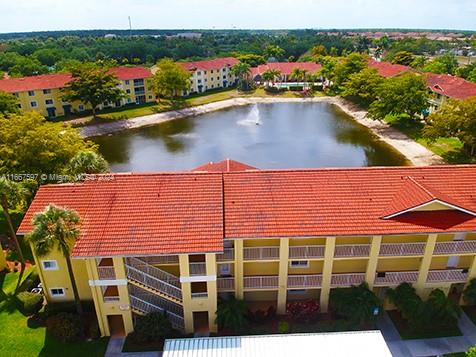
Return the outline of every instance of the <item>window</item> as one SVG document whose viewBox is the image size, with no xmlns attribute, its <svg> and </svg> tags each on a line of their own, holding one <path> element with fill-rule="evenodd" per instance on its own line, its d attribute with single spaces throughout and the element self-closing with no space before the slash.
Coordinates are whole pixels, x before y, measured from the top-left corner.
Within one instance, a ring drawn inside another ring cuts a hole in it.
<svg viewBox="0 0 476 357">
<path fill-rule="evenodd" d="M 223 75 L 223 79 L 226 79 L 226 75 Z"/>
<path fill-rule="evenodd" d="M 219 271 L 220 275 L 230 275 L 231 273 L 231 265 L 229 264 L 220 264 L 219 267 Z"/>
<path fill-rule="evenodd" d="M 288 294 L 291 295 L 299 295 L 304 294 L 308 291 L 305 289 L 290 289 L 292 290 L 288 290 Z"/>
<path fill-rule="evenodd" d="M 291 261 L 290 266 L 294 268 L 308 268 L 309 266 L 309 261 Z"/>
<path fill-rule="evenodd" d="M 197 76 L 200 76 L 201 74 L 201 72 L 199 71 L 197 71 Z"/>
<path fill-rule="evenodd" d="M 211 73 L 213 73 L 213 70 L 211 70 Z"/>
<path fill-rule="evenodd" d="M 51 92 L 51 90 L 49 89 L 44 89 L 43 92 L 43 94 L 50 94 Z"/>
<path fill-rule="evenodd" d="M 127 103 L 131 103 L 132 101 L 132 99 L 131 98 L 127 98 Z"/>
<path fill-rule="evenodd" d="M 202 81 L 203 80 L 199 79 L 198 78 L 197 83 L 201 83 Z"/>
<path fill-rule="evenodd" d="M 79 112 L 80 111 L 84 111 L 84 105 L 80 104 L 78 107 Z"/>
<path fill-rule="evenodd" d="M 45 102 L 46 105 L 52 105 L 53 104 L 53 100 L 51 99 L 46 99 Z"/>
<path fill-rule="evenodd" d="M 28 91 L 28 95 L 30 96 L 34 96 L 35 94 L 35 92 L 33 91 Z"/>
<path fill-rule="evenodd" d="M 459 233 L 455 233 L 454 236 L 453 240 L 456 241 L 460 241 L 465 240 L 466 234 L 466 232 L 457 232 Z"/>
<path fill-rule="evenodd" d="M 134 86 L 144 86 L 144 80 L 142 79 L 134 79 Z"/>
<path fill-rule="evenodd" d="M 152 95 L 149 95 L 148 98 L 150 101 L 152 99 Z M 185 92 L 186 94 L 186 91 Z"/>
<path fill-rule="evenodd" d="M 64 288 L 51 288 L 50 291 L 51 296 L 54 297 L 58 297 L 63 296 L 65 295 Z"/>
<path fill-rule="evenodd" d="M 126 93 L 129 94 L 131 93 L 131 90 L 130 89 L 126 89 Z"/>
<path fill-rule="evenodd" d="M 58 270 L 57 260 L 44 260 L 41 262 L 44 270 Z"/>
<path fill-rule="evenodd" d="M 130 83 L 130 81 L 129 80 L 125 80 L 125 85 L 129 85 Z"/>
<path fill-rule="evenodd" d="M 30 101 L 30 105 L 32 108 L 37 107 L 37 102 L 36 101 L 32 101 L 31 103 Z"/>
</svg>

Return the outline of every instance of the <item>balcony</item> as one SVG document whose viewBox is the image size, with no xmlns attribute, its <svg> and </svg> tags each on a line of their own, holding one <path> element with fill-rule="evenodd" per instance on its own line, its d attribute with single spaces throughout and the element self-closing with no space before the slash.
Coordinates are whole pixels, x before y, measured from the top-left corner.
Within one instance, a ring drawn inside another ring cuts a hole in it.
<svg viewBox="0 0 476 357">
<path fill-rule="evenodd" d="M 277 289 L 278 287 L 278 277 L 277 275 L 275 276 L 252 276 L 244 277 L 244 289 L 252 290 L 269 289 Z"/>
<path fill-rule="evenodd" d="M 251 247 L 249 248 L 244 248 L 243 252 L 245 261 L 260 260 L 279 260 L 279 247 Z"/>
<path fill-rule="evenodd" d="M 223 253 L 219 254 L 216 255 L 216 259 L 218 262 L 233 261 L 234 259 L 234 249 L 232 248 L 225 248 Z"/>
<path fill-rule="evenodd" d="M 313 275 L 289 275 L 288 278 L 287 285 L 288 289 L 294 289 L 313 288 L 317 288 L 321 286 L 322 282 L 322 274 L 315 274 Z"/>
<path fill-rule="evenodd" d="M 228 277 L 226 278 L 217 278 L 217 290 L 220 292 L 227 292 L 234 291 L 235 289 L 235 285 L 234 287 L 235 281 L 234 277 Z"/>
<path fill-rule="evenodd" d="M 451 241 L 447 242 L 437 242 L 434 249 L 434 255 L 456 254 L 473 253 L 473 255 L 476 250 L 476 241 Z"/>
<path fill-rule="evenodd" d="M 405 271 L 401 272 L 386 272 L 385 274 L 381 273 L 377 273 L 374 283 L 374 286 L 395 286 L 400 284 L 404 282 L 413 283 L 417 281 L 418 275 L 418 271 Z"/>
<path fill-rule="evenodd" d="M 97 268 L 98 276 L 100 280 L 115 280 L 116 278 L 115 272 L 113 264 L 113 259 L 111 258 L 102 258 L 101 260 L 100 258 Z"/>
<path fill-rule="evenodd" d="M 344 273 L 342 274 L 332 274 L 331 281 L 331 287 L 349 287 L 354 285 L 358 285 L 365 281 L 365 273 Z"/>
<path fill-rule="evenodd" d="M 208 293 L 206 292 L 194 292 L 196 293 L 191 293 L 192 300 L 193 299 L 203 299 L 208 298 Z"/>
<path fill-rule="evenodd" d="M 427 278 L 427 283 L 446 282 L 454 282 L 452 283 L 466 282 L 468 274 L 468 271 L 465 269 L 450 269 L 446 270 L 435 270 L 429 271 Z"/>
<path fill-rule="evenodd" d="M 405 271 L 403 272 L 386 272 L 384 276 L 377 274 L 374 285 L 377 286 L 394 286 L 398 285 L 403 282 L 414 283 L 417 281 L 419 272 L 417 271 Z M 461 282 L 465 282 L 467 279 L 468 271 L 461 269 L 448 269 L 444 270 L 429 270 L 426 282 L 429 283 L 450 282 L 454 283 Z"/>
<path fill-rule="evenodd" d="M 289 259 L 316 259 L 323 258 L 324 254 L 325 246 L 321 245 L 322 246 L 290 246 L 289 249 Z"/>
<path fill-rule="evenodd" d="M 336 258 L 351 257 L 367 257 L 369 256 L 370 246 L 369 244 L 355 244 L 351 245 L 336 245 L 335 248 L 334 257 Z"/>
<path fill-rule="evenodd" d="M 102 288 L 103 294 L 103 300 L 105 303 L 112 302 L 116 302 L 120 300 L 118 289 L 118 287 L 116 286 L 106 286 L 108 287 L 103 286 Z"/>
<path fill-rule="evenodd" d="M 206 263 L 204 262 L 195 262 L 193 263 L 189 263 L 190 276 L 205 276 L 206 274 Z"/>
<path fill-rule="evenodd" d="M 389 243 L 381 244 L 379 255 L 382 256 L 412 256 L 423 255 L 426 243 L 424 242 L 416 242 L 414 243 Z"/>
</svg>

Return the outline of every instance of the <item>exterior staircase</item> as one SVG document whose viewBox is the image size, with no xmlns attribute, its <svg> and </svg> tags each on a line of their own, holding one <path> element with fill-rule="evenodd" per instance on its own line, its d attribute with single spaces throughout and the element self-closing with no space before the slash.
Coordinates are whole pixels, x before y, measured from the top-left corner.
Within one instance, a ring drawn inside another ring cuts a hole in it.
<svg viewBox="0 0 476 357">
<path fill-rule="evenodd" d="M 182 297 L 181 284 L 179 278 L 154 266 L 139 258 L 131 257 L 126 258 L 126 265 L 125 263 L 127 278 L 129 283 L 141 289 L 165 299 L 169 300 L 173 303 L 181 305 L 182 303 Z"/>
<path fill-rule="evenodd" d="M 135 285 L 129 284 L 129 295 L 132 311 L 137 314 L 144 315 L 155 312 L 161 312 L 165 314 L 175 329 L 183 330 L 184 326 L 183 310 L 182 306 L 168 300 L 156 294 Z"/>
</svg>

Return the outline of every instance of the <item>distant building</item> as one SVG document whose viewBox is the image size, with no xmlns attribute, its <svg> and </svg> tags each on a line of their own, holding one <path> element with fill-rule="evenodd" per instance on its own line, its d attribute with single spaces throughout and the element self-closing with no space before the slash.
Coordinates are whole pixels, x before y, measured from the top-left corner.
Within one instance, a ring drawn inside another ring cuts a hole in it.
<svg viewBox="0 0 476 357">
<path fill-rule="evenodd" d="M 462 100 L 476 96 L 476 83 L 470 82 L 462 78 L 446 74 L 425 73 L 428 89 L 430 92 L 430 106 L 429 111 L 430 113 L 440 108 L 448 98 Z"/>
<path fill-rule="evenodd" d="M 231 70 L 233 66 L 239 62 L 236 58 L 230 57 L 225 57 L 223 58 L 219 58 L 208 60 L 185 62 L 178 62 L 182 67 L 191 73 L 190 84 L 190 89 L 184 92 L 184 95 L 195 93 L 201 93 L 211 89 L 215 89 L 231 87 L 235 84 L 236 79 Z"/>
<path fill-rule="evenodd" d="M 269 70 L 277 70 L 281 73 L 281 77 L 277 80 L 280 82 L 287 82 L 292 80 L 290 76 L 294 68 L 296 68 L 307 71 L 310 74 L 315 74 L 321 69 L 322 65 L 312 62 L 267 62 L 269 63 L 262 64 L 255 67 L 251 68 L 251 72 L 253 80 L 257 82 L 261 82 L 263 73 Z"/>
<path fill-rule="evenodd" d="M 18 99 L 18 107 L 23 111 L 35 111 L 49 118 L 54 118 L 60 116 L 66 116 L 76 113 L 80 113 L 91 108 L 89 106 L 79 102 L 69 103 L 62 100 L 62 94 L 61 90 L 73 79 L 70 73 L 56 73 L 52 74 L 25 77 L 19 78 L 12 78 L 0 80 L 0 91 L 2 91 L 14 94 Z M 114 103 L 105 103 L 101 105 L 99 109 L 111 107 L 118 107 L 129 104 L 140 104 L 153 101 L 155 100 L 155 96 L 145 80 L 152 75 L 150 71 L 143 67 L 117 67 L 111 69 L 111 72 L 116 75 L 120 82 L 119 87 L 126 92 L 126 97 Z"/>
<path fill-rule="evenodd" d="M 376 69 L 379 75 L 386 78 L 393 77 L 400 74 L 410 71 L 412 71 L 410 67 L 398 64 L 393 64 L 389 62 L 382 62 L 371 59 L 367 63 L 369 68 L 371 68 Z"/>
<path fill-rule="evenodd" d="M 165 37 L 168 39 L 177 38 L 194 39 L 198 39 L 202 37 L 202 35 L 201 33 L 193 32 L 182 32 L 174 35 L 170 35 Z"/>
<path fill-rule="evenodd" d="M 103 38 L 109 39 L 115 38 L 119 37 L 115 34 L 107 34 L 103 36 L 105 37 Z"/>
</svg>

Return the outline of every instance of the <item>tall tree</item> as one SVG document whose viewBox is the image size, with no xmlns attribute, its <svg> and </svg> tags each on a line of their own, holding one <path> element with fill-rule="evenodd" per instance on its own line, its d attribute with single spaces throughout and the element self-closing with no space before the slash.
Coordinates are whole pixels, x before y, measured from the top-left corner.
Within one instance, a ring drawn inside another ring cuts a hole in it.
<svg viewBox="0 0 476 357">
<path fill-rule="evenodd" d="M 297 68 L 293 68 L 290 75 L 291 79 L 293 79 L 297 81 L 305 82 L 307 75 L 307 71 L 303 69 L 296 67 Z"/>
<path fill-rule="evenodd" d="M 18 103 L 17 105 L 18 100 L 17 99 L 14 95 L 1 91 L 0 92 L 0 116 L 6 116 L 13 113 L 17 113 L 19 112 Z"/>
<path fill-rule="evenodd" d="M 383 79 L 378 73 L 376 69 L 370 68 L 366 68 L 361 71 L 356 73 L 351 74 L 346 82 L 344 82 L 342 95 L 357 98 L 362 101 L 364 105 L 368 105 L 377 99 L 377 92 L 379 87 L 383 81 Z"/>
<path fill-rule="evenodd" d="M 351 53 L 342 60 L 335 65 L 333 72 L 331 76 L 331 80 L 336 87 L 341 90 L 344 82 L 348 80 L 348 79 L 351 74 L 359 72 L 366 67 L 366 60 L 364 56 L 360 54 L 356 53 Z"/>
<path fill-rule="evenodd" d="M 63 90 L 62 100 L 72 102 L 79 101 L 90 106 L 92 110 L 93 118 L 97 118 L 97 108 L 100 104 L 119 101 L 125 96 L 125 92 L 119 88 L 120 82 L 117 78 L 109 69 L 101 67 L 93 63 L 86 63 L 72 69 L 72 79 Z"/>
<path fill-rule="evenodd" d="M 446 54 L 435 58 L 426 64 L 423 68 L 424 71 L 428 72 L 437 73 L 441 73 L 454 74 L 458 66 L 458 62 L 455 56 L 451 54 Z"/>
<path fill-rule="evenodd" d="M 80 151 L 95 149 L 93 143 L 84 140 L 80 135 L 78 130 L 62 123 L 55 123 L 49 122 L 40 114 L 33 112 L 28 112 L 23 114 L 12 114 L 5 120 L 0 120 L 0 174 L 25 173 L 48 175 L 54 173 L 60 174 L 72 158 Z"/>
<path fill-rule="evenodd" d="M 7 179 L 3 177 L 0 177 L 0 207 L 1 207 L 7 223 L 8 231 L 11 241 L 14 244 L 21 263 L 21 268 L 19 278 L 15 292 L 18 290 L 25 268 L 25 260 L 20 243 L 17 237 L 10 213 L 10 209 L 18 206 L 27 194 L 27 193 L 21 184 Z"/>
<path fill-rule="evenodd" d="M 80 222 L 80 217 L 75 211 L 53 205 L 48 205 L 44 211 L 35 215 L 32 221 L 34 227 L 31 233 L 27 234 L 27 238 L 32 245 L 35 252 L 38 257 L 43 257 L 48 255 L 57 250 L 62 253 L 66 261 L 68 273 L 71 283 L 77 311 L 81 315 L 83 311 L 74 274 L 70 256 L 72 247 L 80 234 L 79 226 Z"/>
<path fill-rule="evenodd" d="M 79 178 L 80 175 L 89 174 L 93 174 L 104 173 L 109 171 L 109 167 L 108 163 L 101 155 L 96 152 L 92 150 L 88 150 L 79 152 L 72 158 L 67 166 L 66 171 L 67 175 L 73 175 Z"/>
<path fill-rule="evenodd" d="M 397 64 L 409 66 L 414 61 L 415 57 L 413 53 L 406 51 L 401 51 L 396 53 L 393 57 L 391 61 L 392 63 Z"/>
<path fill-rule="evenodd" d="M 264 72 L 263 71 L 262 78 L 265 82 L 266 80 L 266 86 L 269 87 L 269 86 L 274 84 L 275 80 L 281 76 L 281 72 L 278 70 L 273 69 L 269 69 Z"/>
<path fill-rule="evenodd" d="M 282 48 L 276 45 L 269 44 L 264 50 L 264 56 L 267 58 L 274 58 L 279 60 L 280 59 L 284 56 L 285 52 Z"/>
<path fill-rule="evenodd" d="M 248 90 L 252 87 L 251 84 L 251 77 L 250 79 L 251 73 L 250 66 L 249 64 L 240 62 L 233 66 L 231 70 L 234 75 L 238 78 L 238 88 L 242 90 Z"/>
<path fill-rule="evenodd" d="M 227 328 L 233 330 L 233 332 L 243 332 L 246 327 L 248 323 L 246 317 L 247 309 L 246 302 L 242 300 L 237 299 L 233 296 L 226 300 L 220 300 L 217 307 L 216 318 L 216 322 L 220 328 Z"/>
<path fill-rule="evenodd" d="M 439 110 L 432 113 L 427 119 L 427 125 L 423 128 L 423 133 L 427 138 L 435 140 L 439 137 L 457 137 L 464 145 L 472 156 L 476 154 L 476 97 L 472 97 L 465 100 L 448 100 Z"/>
<path fill-rule="evenodd" d="M 170 59 L 162 59 L 156 64 L 157 70 L 152 80 L 153 88 L 158 97 L 172 98 L 178 95 L 183 91 L 190 89 L 190 80 L 191 74 L 179 64 Z"/>
<path fill-rule="evenodd" d="M 420 113 L 429 106 L 427 102 L 428 95 L 425 81 L 423 77 L 412 73 L 406 73 L 399 76 L 386 79 L 377 87 L 377 99 L 369 106 L 369 112 L 370 116 L 376 119 L 384 119 L 388 114 L 397 115 L 405 115 L 411 118 Z"/>
</svg>

